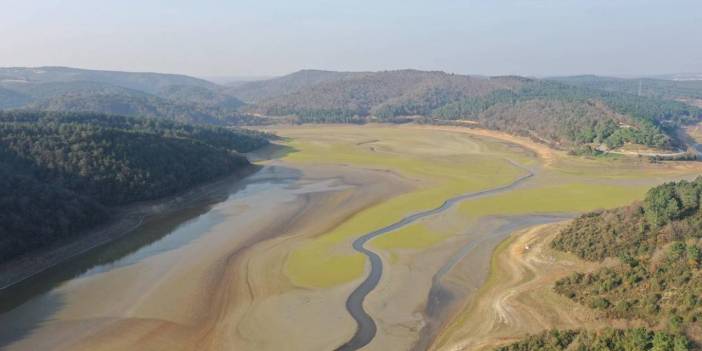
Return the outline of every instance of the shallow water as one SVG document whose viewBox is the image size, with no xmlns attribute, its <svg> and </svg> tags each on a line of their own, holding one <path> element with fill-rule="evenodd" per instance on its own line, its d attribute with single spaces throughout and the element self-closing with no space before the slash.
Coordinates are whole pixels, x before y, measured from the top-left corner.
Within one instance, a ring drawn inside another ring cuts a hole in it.
<svg viewBox="0 0 702 351">
<path fill-rule="evenodd" d="M 166 272 L 174 262 L 193 262 L 199 259 L 188 248 L 212 234 L 212 227 L 225 225 L 232 230 L 229 234 L 235 239 L 239 228 L 244 228 L 252 216 L 271 216 L 270 210 L 276 206 L 293 206 L 300 196 L 314 193 L 341 190 L 344 186 L 337 185 L 334 179 L 312 180 L 302 180 L 299 172 L 294 169 L 276 166 L 268 166 L 242 181 L 234 182 L 220 193 L 216 194 L 192 207 L 167 215 L 150 218 L 139 228 L 117 240 L 62 263 L 15 285 L 0 291 L 0 347 L 9 345 L 24 338 L 47 321 L 57 318 L 57 314 L 67 307 L 66 302 L 71 295 L 80 294 L 87 285 L 93 291 L 101 289 L 100 285 L 110 282 L 105 276 L 116 270 L 130 268 L 145 269 L 144 273 L 131 276 L 124 287 L 125 292 L 136 287 L 150 286 L 154 271 Z M 92 294 L 94 300 L 80 301 L 86 306 L 100 306 L 102 297 L 122 296 L 118 292 L 108 291 L 103 294 Z M 129 305 L 131 301 L 109 301 L 111 303 Z M 106 291 L 113 288 L 105 285 Z"/>
</svg>

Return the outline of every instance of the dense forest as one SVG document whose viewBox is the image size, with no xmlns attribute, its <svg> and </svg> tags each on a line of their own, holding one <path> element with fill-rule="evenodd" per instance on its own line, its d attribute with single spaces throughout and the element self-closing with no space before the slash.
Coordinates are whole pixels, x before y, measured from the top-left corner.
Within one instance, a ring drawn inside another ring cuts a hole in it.
<svg viewBox="0 0 702 351">
<path fill-rule="evenodd" d="M 564 351 L 568 350 L 579 351 L 684 351 L 690 350 L 690 342 L 684 336 L 671 334 L 659 331 L 655 332 L 642 328 L 633 329 L 607 329 L 599 331 L 570 330 L 562 331 L 554 330 L 530 336 L 518 342 L 495 349 L 499 351 Z"/>
<path fill-rule="evenodd" d="M 295 116 L 299 122 L 327 122 L 360 123 L 371 121 L 398 122 L 420 119 L 426 123 L 444 123 L 456 120 L 471 120 L 483 127 L 531 137 L 559 148 L 572 149 L 585 144 L 605 145 L 610 148 L 617 148 L 628 142 L 657 148 L 672 149 L 679 145 L 673 131 L 677 126 L 697 122 L 702 114 L 702 109 L 676 101 L 564 84 L 559 82 L 513 77 L 474 77 L 434 72 L 406 70 L 369 73 L 348 73 L 338 76 L 330 72 L 302 72 L 289 76 L 289 82 L 282 78 L 258 83 L 249 93 L 255 95 L 267 87 L 282 94 L 284 85 L 293 89 L 278 96 L 256 95 L 256 104 L 244 108 L 253 113 L 272 116 Z M 236 88 L 239 94 L 247 94 L 247 85 Z"/>
<path fill-rule="evenodd" d="M 108 215 L 106 207 L 123 205 L 138 201 L 155 199 L 183 191 L 193 186 L 249 167 L 247 159 L 238 153 L 254 150 L 267 144 L 267 136 L 259 132 L 182 124 L 170 121 L 142 119 L 94 114 L 78 114 L 16 111 L 12 112 L 0 112 L 0 219 L 0 256 L 3 261 L 77 233 L 105 220 Z"/>
<path fill-rule="evenodd" d="M 484 78 L 450 74 L 439 72 L 429 72 L 413 70 L 402 70 L 346 75 L 338 79 L 331 79 L 284 94 L 257 101 L 256 105 L 251 107 L 253 111 L 267 115 L 297 115 L 304 117 L 312 113 L 325 113 L 329 118 L 336 117 L 342 118 L 354 116 L 375 116 L 381 119 L 396 116 L 419 115 L 429 115 L 432 110 L 463 97 L 484 95 L 498 89 L 510 89 L 520 85 L 523 79 L 516 77 Z"/>
<path fill-rule="evenodd" d="M 526 83 L 515 91 L 500 90 L 483 97 L 466 99 L 443 107 L 433 112 L 435 116 L 446 119 L 468 119 L 477 121 L 485 127 L 502 130 L 518 134 L 534 134 L 557 146 L 561 145 L 591 143 L 603 143 L 612 148 L 618 147 L 628 142 L 654 147 L 663 148 L 674 146 L 667 130 L 673 127 L 697 121 L 702 114 L 700 109 L 673 101 L 639 97 L 633 95 L 600 91 L 585 88 L 573 87 L 553 82 L 534 80 Z"/>
<path fill-rule="evenodd" d="M 211 125 L 257 125 L 275 123 L 356 123 L 378 122 L 397 123 L 465 124 L 466 119 L 477 126 L 529 137 L 557 148 L 583 153 L 596 153 L 603 149 L 617 148 L 629 143 L 660 149 L 683 149 L 685 143 L 678 139 L 677 126 L 699 122 L 702 115 L 702 108 L 685 102 L 699 97 L 699 83 L 645 79 L 648 89 L 641 97 L 631 92 L 633 81 L 585 76 L 543 80 L 512 76 L 494 77 L 477 77 L 433 71 L 406 70 L 371 72 L 339 72 L 315 70 L 303 70 L 286 76 L 227 87 L 196 78 L 177 75 L 83 70 L 60 67 L 0 68 L 0 109 L 24 109 L 115 114 Z"/>
<path fill-rule="evenodd" d="M 228 93 L 248 103 L 254 104 L 259 101 L 294 93 L 301 90 L 309 88 L 324 82 L 344 79 L 348 79 L 368 74 L 370 74 L 365 72 L 342 72 L 306 69 L 308 70 L 301 70 L 285 76 L 259 81 L 245 82 L 241 84 L 227 89 Z"/>
</svg>

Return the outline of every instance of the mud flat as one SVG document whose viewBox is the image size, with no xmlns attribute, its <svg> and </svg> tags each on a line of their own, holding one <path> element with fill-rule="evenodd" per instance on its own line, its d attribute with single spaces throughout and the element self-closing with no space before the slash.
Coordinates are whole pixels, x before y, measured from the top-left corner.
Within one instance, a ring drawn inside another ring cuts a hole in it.
<svg viewBox="0 0 702 351">
<path fill-rule="evenodd" d="M 607 326 L 628 327 L 627 322 L 598 318 L 595 312 L 566 298 L 555 293 L 552 288 L 555 281 L 576 271 L 591 271 L 599 268 L 600 264 L 583 261 L 572 255 L 553 250 L 549 247 L 550 242 L 564 223 L 541 225 L 518 231 L 498 246 L 492 257 L 489 276 L 486 282 L 477 292 L 472 300 L 466 304 L 456 318 L 449 322 L 429 350 L 485 350 L 520 339 L 526 335 L 554 328 L 564 329 L 575 328 L 599 328 Z"/>
<path fill-rule="evenodd" d="M 171 217 L 161 218 L 124 238 L 118 245 L 133 247 L 107 258 L 111 244 L 95 256 L 78 258 L 27 280 L 21 285 L 3 292 L 4 312 L 0 317 L 0 344 L 7 350 L 129 350 L 210 350 L 235 349 L 239 350 L 330 349 L 342 342 L 354 332 L 353 320 L 344 312 L 344 302 L 352 286 L 339 286 L 323 293 L 293 287 L 281 272 L 282 263 L 294 243 L 301 238 L 316 236 L 362 209 L 408 189 L 404 182 L 382 172 L 326 167 L 291 168 L 279 165 L 266 165 L 262 170 L 247 179 L 233 192 L 225 194 L 225 200 L 190 213 L 178 213 Z M 142 245 L 128 242 L 142 240 L 145 231 L 158 232 L 157 239 Z M 73 271 L 75 276 L 66 278 L 64 269 Z M 41 286 L 47 280 L 53 282 L 52 286 Z"/>
<path fill-rule="evenodd" d="M 256 172 L 259 168 L 255 166 L 251 166 L 232 175 L 206 184 L 201 185 L 180 194 L 153 201 L 143 202 L 112 209 L 111 220 L 107 223 L 87 231 L 78 237 L 57 243 L 49 247 L 0 265 L 0 291 L 78 255 L 115 240 L 132 232 L 146 221 L 155 217 L 162 217 L 189 209 L 200 208 L 223 200 L 223 196 L 237 186 L 237 181 Z"/>
<path fill-rule="evenodd" d="M 642 197 L 648 187 L 669 179 L 699 175 L 701 163 L 647 164 L 635 159 L 622 161 L 576 158 L 500 134 L 416 126 L 328 126 L 276 127 L 285 147 L 260 153 L 263 159 L 275 157 L 276 161 L 262 161 L 263 169 L 220 197 L 218 202 L 157 218 L 122 239 L 26 281 L 21 290 L 7 290 L 0 325 L 0 343 L 8 350 L 58 349 L 63 350 L 333 350 L 351 339 L 358 329 L 346 306 L 348 297 L 372 271 L 371 263 L 352 246 L 361 237 L 421 212 L 425 213 L 456 196 L 506 187 L 525 175 L 524 166 L 536 173 L 513 188 L 464 199 L 447 209 L 415 220 L 364 242 L 364 247 L 379 255 L 383 269 L 378 282 L 359 305 L 377 326 L 377 332 L 363 350 L 400 350 L 483 346 L 504 336 L 482 331 L 476 318 L 485 312 L 471 307 L 493 283 L 491 251 L 503 238 L 525 226 L 556 220 L 552 214 L 582 212 L 601 207 L 614 207 Z M 501 285 L 495 296 L 511 291 L 509 286 Z"/>
</svg>

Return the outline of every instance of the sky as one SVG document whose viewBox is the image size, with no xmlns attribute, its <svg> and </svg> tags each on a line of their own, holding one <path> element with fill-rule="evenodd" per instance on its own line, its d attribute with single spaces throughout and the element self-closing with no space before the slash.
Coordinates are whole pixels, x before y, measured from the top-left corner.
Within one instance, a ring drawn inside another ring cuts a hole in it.
<svg viewBox="0 0 702 351">
<path fill-rule="evenodd" d="M 466 74 L 497 75 L 512 74 L 532 76 L 587 74 L 628 76 L 702 71 L 702 0 L 384 0 L 274 0 L 192 0 L 0 0 L 0 66 L 68 66 L 81 68 L 179 73 L 204 77 L 221 76 L 257 77 L 281 75 L 305 68 L 352 71 L 385 70 L 410 68 Z"/>
</svg>

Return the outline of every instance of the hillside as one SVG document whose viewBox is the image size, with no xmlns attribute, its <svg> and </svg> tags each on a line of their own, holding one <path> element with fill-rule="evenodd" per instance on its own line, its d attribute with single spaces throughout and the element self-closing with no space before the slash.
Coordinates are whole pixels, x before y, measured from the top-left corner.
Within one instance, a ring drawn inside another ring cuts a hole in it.
<svg viewBox="0 0 702 351">
<path fill-rule="evenodd" d="M 183 75 L 169 74 L 113 71 L 93 70 L 64 67 L 38 67 L 34 68 L 16 67 L 0 68 L 0 83 L 21 83 L 28 84 L 87 81 L 107 84 L 154 94 L 169 86 L 178 85 L 184 85 L 201 87 L 213 89 L 217 88 L 216 84 L 200 79 Z"/>
<path fill-rule="evenodd" d="M 682 181 L 667 183 L 650 189 L 643 202 L 616 209 L 597 211 L 580 216 L 559 232 L 550 245 L 555 249 L 570 253 L 588 261 L 606 263 L 600 269 L 587 273 L 574 273 L 555 282 L 554 291 L 582 305 L 595 310 L 602 316 L 614 320 L 627 321 L 629 325 L 638 325 L 646 328 L 608 329 L 598 331 L 568 330 L 564 331 L 554 330 L 526 337 L 521 341 L 496 349 L 501 351 L 545 349 L 550 350 L 597 349 L 597 345 L 607 345 L 607 349 L 636 350 L 687 350 L 699 345 L 702 340 L 702 329 L 698 326 L 702 315 L 702 215 L 701 197 L 702 193 L 702 176 L 693 181 Z"/>
<path fill-rule="evenodd" d="M 0 201 L 0 256 L 3 261 L 61 239 L 72 236 L 109 218 L 107 207 L 129 204 L 136 201 L 151 200 L 181 192 L 193 186 L 234 172 L 249 166 L 247 159 L 237 153 L 250 151 L 267 144 L 265 136 L 256 132 L 208 127 L 199 127 L 171 122 L 90 114 L 74 114 L 39 112 L 0 112 L 0 191 L 3 195 Z"/>
<path fill-rule="evenodd" d="M 60 67 L 43 67 L 41 68 L 0 68 L 0 109 L 28 109 L 73 112 L 90 112 L 172 120 L 191 123 L 220 125 L 227 124 L 261 124 L 261 120 L 237 111 L 244 103 L 235 97 L 227 94 L 224 87 L 200 79 L 179 75 L 86 70 Z"/>
<path fill-rule="evenodd" d="M 615 92 L 621 92 L 636 95 L 681 101 L 698 107 L 702 107 L 702 79 L 681 80 L 665 79 L 644 78 L 638 79 L 629 79 L 588 75 L 582 76 L 558 77 L 549 79 L 556 81 L 578 86 Z"/>
<path fill-rule="evenodd" d="M 75 94 L 67 94 L 43 100 L 25 105 L 24 108 L 32 110 L 69 112 L 83 112 L 87 111 L 97 113 L 171 120 L 185 123 L 208 124 L 217 125 L 226 123 L 226 115 L 219 116 L 216 109 L 190 104 L 185 104 L 162 98 L 148 95 L 97 93 Z M 232 113 L 232 117 L 239 114 Z"/>
<path fill-rule="evenodd" d="M 690 349 L 690 342 L 684 336 L 674 335 L 661 331 L 655 332 L 642 328 L 634 328 L 630 329 L 607 329 L 600 331 L 570 330 L 562 331 L 554 330 L 530 336 L 521 341 L 505 346 L 497 348 L 496 351 L 533 351 L 542 350 L 546 351 L 591 350 L 654 351 L 685 351 Z"/>
<path fill-rule="evenodd" d="M 58 67 L 0 69 L 0 108 L 99 113 L 170 120 L 189 123 L 217 125 L 260 125 L 278 121 L 311 122 L 363 123 L 371 121 L 392 122 L 414 121 L 436 124 L 467 124 L 529 137 L 557 148 L 584 154 L 594 154 L 632 144 L 635 149 L 650 148 L 675 152 L 686 148 L 676 130 L 679 126 L 699 122 L 702 109 L 676 100 L 696 99 L 699 82 L 650 79 L 653 93 L 641 97 L 631 93 L 633 81 L 584 76 L 563 78 L 559 81 L 507 76 L 503 77 L 477 77 L 433 71 L 406 70 L 373 72 L 343 72 L 304 70 L 282 77 L 226 87 L 195 78 L 177 75 L 84 70 Z"/>
<path fill-rule="evenodd" d="M 326 72 L 322 81 L 315 84 L 313 79 L 308 80 L 305 87 L 299 86 L 283 95 L 266 98 L 249 107 L 247 111 L 270 116 L 296 116 L 299 122 L 362 122 L 373 120 L 392 122 L 420 118 L 427 123 L 450 123 L 457 120 L 474 122 L 483 127 L 528 136 L 558 148 L 573 149 L 585 145 L 595 148 L 603 144 L 610 148 L 617 148 L 627 143 L 638 144 L 661 149 L 674 149 L 680 142 L 675 138 L 674 128 L 699 120 L 702 110 L 679 102 L 653 97 L 641 97 L 629 94 L 576 86 L 556 82 L 514 77 L 496 77 L 488 78 L 411 70 L 345 74 L 339 77 Z M 302 71 L 288 77 L 279 78 L 279 81 L 294 80 L 309 73 Z"/>
<path fill-rule="evenodd" d="M 636 203 L 626 207 L 587 214 L 578 218 L 554 239 L 552 246 L 556 249 L 573 253 L 586 260 L 601 261 L 607 258 L 618 258 L 619 264 L 590 273 L 576 273 L 557 282 L 554 290 L 573 300 L 600 311 L 608 317 L 643 321 L 650 326 L 657 326 L 676 333 L 687 333 L 699 341 L 702 337 L 697 324 L 702 315 L 702 245 L 702 213 L 700 202 L 702 191 L 702 176 L 691 182 L 685 181 L 665 184 L 651 189 L 642 203 Z"/>
<path fill-rule="evenodd" d="M 256 112 L 272 115 L 282 115 L 295 114 L 304 117 L 324 117 L 328 118 L 341 117 L 377 115 L 388 117 L 427 114 L 436 108 L 464 97 L 484 95 L 498 89 L 507 89 L 521 85 L 521 78 L 502 78 L 488 79 L 448 74 L 441 72 L 429 72 L 412 70 L 352 74 L 334 79 L 327 79 L 320 83 L 302 88 L 285 95 L 272 97 L 258 102 L 255 107 Z"/>
<path fill-rule="evenodd" d="M 339 80 L 352 77 L 364 75 L 366 73 L 358 72 L 340 72 L 316 70 L 302 70 L 297 72 L 281 77 L 258 81 L 246 82 L 232 87 L 228 89 L 228 93 L 241 99 L 249 103 L 254 103 L 258 101 L 294 93 L 304 89 L 310 88 L 318 84 L 329 81 Z"/>
</svg>

